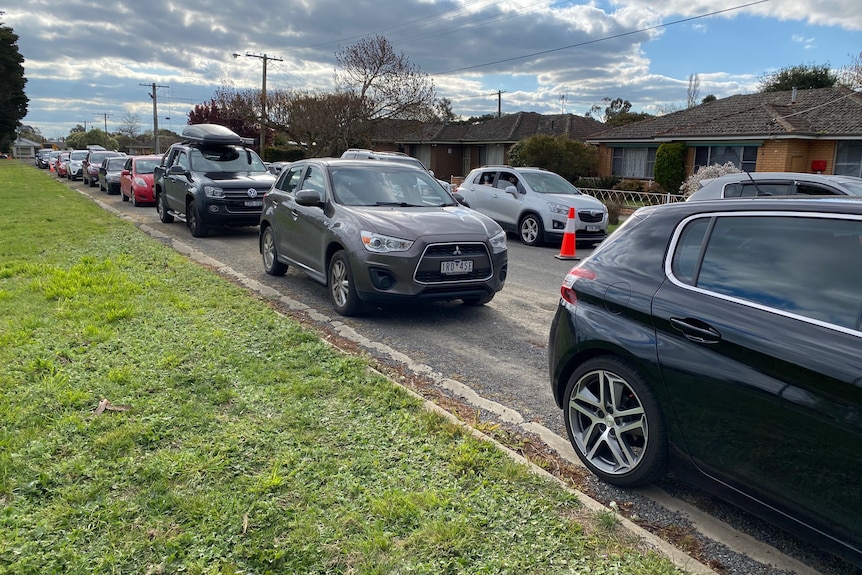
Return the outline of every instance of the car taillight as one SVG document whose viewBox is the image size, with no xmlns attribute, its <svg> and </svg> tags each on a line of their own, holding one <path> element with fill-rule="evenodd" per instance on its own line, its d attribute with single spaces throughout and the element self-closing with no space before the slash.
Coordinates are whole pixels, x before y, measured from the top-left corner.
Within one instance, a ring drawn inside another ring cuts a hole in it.
<svg viewBox="0 0 862 575">
<path fill-rule="evenodd" d="M 570 270 L 564 279 L 561 288 L 561 295 L 564 301 L 565 301 L 572 305 L 577 305 L 577 297 L 573 287 L 577 279 L 595 280 L 597 276 L 594 271 L 581 267 L 576 266 Z"/>
</svg>

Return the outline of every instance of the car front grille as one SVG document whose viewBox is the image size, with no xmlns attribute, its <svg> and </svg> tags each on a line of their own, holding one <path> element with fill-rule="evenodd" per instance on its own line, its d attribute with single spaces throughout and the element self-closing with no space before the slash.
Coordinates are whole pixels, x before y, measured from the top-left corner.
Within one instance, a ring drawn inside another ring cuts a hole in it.
<svg viewBox="0 0 862 575">
<path fill-rule="evenodd" d="M 267 189 L 260 188 L 254 188 L 257 193 L 253 196 L 249 195 L 248 190 L 253 188 L 247 185 L 247 187 L 232 189 L 224 188 L 223 190 L 225 195 L 224 200 L 229 212 L 234 213 L 260 213 L 262 210 L 262 202 L 263 196 Z M 247 205 L 247 202 L 256 202 L 260 203 L 257 205 Z"/>
<path fill-rule="evenodd" d="M 426 284 L 456 284 L 466 282 L 484 281 L 490 279 L 494 273 L 490 255 L 485 244 L 480 242 L 463 243 L 459 242 L 441 244 L 432 244 L 426 247 L 414 274 L 415 282 Z M 473 264 L 472 272 L 452 275 L 441 273 L 441 262 L 455 260 L 472 260 Z"/>
<path fill-rule="evenodd" d="M 603 211 L 599 210 L 577 210 L 578 219 L 584 222 L 588 223 L 592 223 L 601 222 L 604 215 Z"/>
</svg>

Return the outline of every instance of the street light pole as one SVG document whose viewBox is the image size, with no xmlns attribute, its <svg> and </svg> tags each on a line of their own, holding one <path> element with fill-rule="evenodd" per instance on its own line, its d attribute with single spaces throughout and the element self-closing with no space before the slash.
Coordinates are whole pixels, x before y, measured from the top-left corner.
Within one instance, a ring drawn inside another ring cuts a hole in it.
<svg viewBox="0 0 862 575">
<path fill-rule="evenodd" d="M 259 146 L 260 156 L 263 161 L 264 155 L 266 127 L 266 94 L 267 64 L 269 60 L 279 61 L 283 61 L 281 58 L 273 57 L 266 54 L 256 54 L 248 52 L 244 54 L 247 57 L 254 57 L 262 60 L 262 80 L 261 103 L 260 134 L 260 142 Z M 235 53 L 231 55 L 237 59 L 241 54 Z"/>
</svg>

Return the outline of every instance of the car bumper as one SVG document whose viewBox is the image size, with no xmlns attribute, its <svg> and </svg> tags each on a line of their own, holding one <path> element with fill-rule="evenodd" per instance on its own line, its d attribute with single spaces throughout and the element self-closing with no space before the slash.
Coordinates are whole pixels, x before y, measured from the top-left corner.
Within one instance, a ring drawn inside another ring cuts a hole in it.
<svg viewBox="0 0 862 575">
<path fill-rule="evenodd" d="M 493 253 L 483 242 L 475 241 L 452 242 L 448 238 L 444 241 L 426 242 L 412 247 L 408 252 L 395 254 L 378 254 L 362 250 L 351 254 L 351 264 L 358 296 L 365 301 L 432 300 L 449 300 L 487 297 L 502 289 L 506 281 L 508 258 L 507 251 Z M 472 273 L 446 275 L 441 272 L 442 261 L 472 260 Z M 446 255 L 446 246 L 463 248 L 463 255 Z M 468 252 L 466 245 L 475 248 L 473 252 Z"/>
</svg>

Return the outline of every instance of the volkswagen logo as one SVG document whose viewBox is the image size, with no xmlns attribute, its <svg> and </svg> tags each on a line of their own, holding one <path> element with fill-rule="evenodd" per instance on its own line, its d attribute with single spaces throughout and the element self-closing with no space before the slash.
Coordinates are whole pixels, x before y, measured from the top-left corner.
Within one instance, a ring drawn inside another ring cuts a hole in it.
<svg viewBox="0 0 862 575">
<path fill-rule="evenodd" d="M 248 197 L 253 198 L 257 197 L 258 193 L 258 191 L 254 188 L 248 188 L 247 193 Z"/>
</svg>

